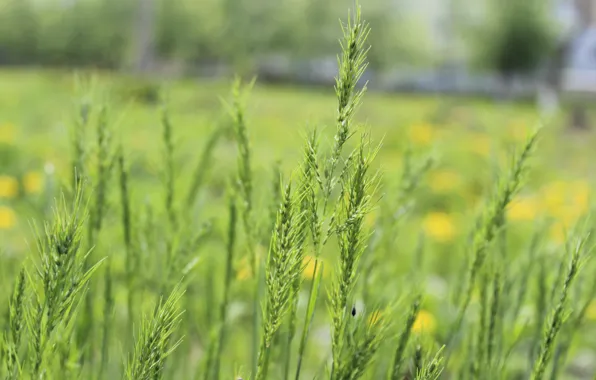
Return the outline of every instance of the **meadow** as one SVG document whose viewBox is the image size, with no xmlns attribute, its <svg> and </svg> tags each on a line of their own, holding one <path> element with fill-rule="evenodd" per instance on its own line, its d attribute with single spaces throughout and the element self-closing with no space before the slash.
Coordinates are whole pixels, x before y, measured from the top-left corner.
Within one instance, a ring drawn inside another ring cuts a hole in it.
<svg viewBox="0 0 596 380">
<path fill-rule="evenodd" d="M 366 65 L 366 24 L 356 18 L 345 26 L 336 89 L 264 85 L 244 80 L 160 80 L 119 74 L 23 69 L 0 70 L 0 375 L 8 379 L 28 378 L 227 379 L 379 379 L 594 379 L 596 370 L 596 300 L 590 214 L 595 134 L 571 129 L 565 124 L 566 109 L 547 119 L 540 118 L 533 104 L 479 99 L 369 93 L 356 84 Z"/>
</svg>

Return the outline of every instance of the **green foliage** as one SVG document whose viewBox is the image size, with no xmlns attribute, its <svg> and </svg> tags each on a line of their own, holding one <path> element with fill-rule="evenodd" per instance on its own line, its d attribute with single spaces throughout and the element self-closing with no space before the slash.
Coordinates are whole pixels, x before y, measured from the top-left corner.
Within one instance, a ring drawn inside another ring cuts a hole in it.
<svg viewBox="0 0 596 380">
<path fill-rule="evenodd" d="M 512 0 L 504 1 L 491 1 L 490 13 L 493 17 L 488 24 L 484 33 L 480 33 L 482 40 L 478 42 L 481 59 L 490 69 L 494 69 L 506 79 L 518 74 L 534 73 L 546 59 L 554 46 L 554 32 L 551 20 L 547 17 L 548 8 L 547 4 L 540 0 L 517 1 Z"/>
<path fill-rule="evenodd" d="M 198 3 L 188 0 L 153 0 L 152 26 L 151 30 L 154 34 L 154 54 L 158 60 L 186 62 L 191 65 L 217 62 L 227 64 L 241 74 L 254 70 L 256 61 L 269 54 L 283 54 L 293 58 L 324 58 L 335 46 L 337 39 L 337 15 L 346 5 L 340 0 L 319 1 L 313 0 L 281 1 L 259 0 L 205 0 Z M 0 64 L 41 64 L 54 66 L 116 68 L 130 66 L 131 56 L 136 53 L 140 2 L 132 0 L 79 0 L 70 2 L 52 1 L 40 3 L 32 0 L 0 0 Z M 396 62 L 407 62 L 419 56 L 420 44 L 412 44 L 406 36 L 412 28 L 411 21 L 398 18 L 399 12 L 386 12 L 395 5 L 389 0 L 370 1 L 370 19 L 378 25 L 371 41 L 376 48 L 370 62 L 376 68 L 386 67 Z"/>
</svg>

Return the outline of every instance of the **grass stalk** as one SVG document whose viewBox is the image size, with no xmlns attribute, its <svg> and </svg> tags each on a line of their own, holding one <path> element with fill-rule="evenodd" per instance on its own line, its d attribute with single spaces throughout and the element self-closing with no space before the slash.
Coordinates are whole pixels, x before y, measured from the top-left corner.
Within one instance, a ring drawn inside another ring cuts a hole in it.
<svg viewBox="0 0 596 380">
<path fill-rule="evenodd" d="M 220 310 L 217 345 L 217 354 L 215 355 L 214 372 L 214 379 L 218 380 L 220 373 L 220 362 L 223 351 L 223 347 L 225 342 L 227 313 L 230 297 L 233 272 L 233 266 L 236 238 L 237 210 L 234 195 L 231 195 L 229 202 L 229 220 L 228 225 L 226 265 L 225 272 L 223 298 L 220 305 Z"/>
<path fill-rule="evenodd" d="M 389 373 L 388 380 L 399 380 L 402 378 L 401 369 L 402 368 L 404 355 L 410 338 L 413 326 L 416 320 L 421 307 L 421 295 L 417 295 L 414 299 L 409 308 L 405 323 L 402 330 L 399 335 L 398 344 L 395 351 Z"/>
<path fill-rule="evenodd" d="M 129 331 L 133 330 L 135 295 L 135 279 L 137 266 L 135 256 L 135 252 L 132 241 L 132 233 L 133 229 L 132 224 L 130 199 L 129 180 L 129 174 L 125 160 L 123 147 L 120 145 L 117 157 L 118 164 L 120 195 L 122 214 L 122 226 L 125 249 L 125 269 L 127 289 L 127 307 L 128 327 Z"/>
</svg>

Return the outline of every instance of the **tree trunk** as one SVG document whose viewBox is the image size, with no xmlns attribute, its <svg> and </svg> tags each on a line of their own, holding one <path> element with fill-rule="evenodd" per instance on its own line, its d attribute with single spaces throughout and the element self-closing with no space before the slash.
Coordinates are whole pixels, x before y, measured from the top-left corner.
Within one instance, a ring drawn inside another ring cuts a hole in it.
<svg viewBox="0 0 596 380">
<path fill-rule="evenodd" d="M 134 71 L 141 73 L 149 71 L 152 68 L 155 56 L 154 52 L 155 46 L 155 21 L 156 11 L 155 0 L 137 0 L 138 9 L 137 16 L 135 34 L 135 44 L 134 67 Z"/>
<path fill-rule="evenodd" d="M 590 127 L 588 114 L 586 106 L 583 104 L 573 104 L 570 115 L 571 121 L 570 125 L 572 129 L 579 130 L 588 130 Z"/>
</svg>

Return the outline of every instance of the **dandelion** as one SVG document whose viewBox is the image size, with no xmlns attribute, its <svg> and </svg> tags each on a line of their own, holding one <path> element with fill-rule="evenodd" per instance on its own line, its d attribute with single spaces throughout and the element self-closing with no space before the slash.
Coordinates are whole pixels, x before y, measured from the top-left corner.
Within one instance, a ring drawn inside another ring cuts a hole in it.
<svg viewBox="0 0 596 380">
<path fill-rule="evenodd" d="M 452 241 L 454 237 L 456 232 L 456 228 L 453 221 L 451 216 L 446 213 L 442 212 L 433 212 L 428 214 L 424 220 L 423 225 L 426 234 L 434 239 L 439 242 L 447 242 Z"/>
<path fill-rule="evenodd" d="M 435 317 L 429 312 L 424 310 L 420 310 L 412 327 L 412 331 L 419 333 L 431 333 L 436 330 L 437 322 Z"/>
<path fill-rule="evenodd" d="M 459 188 L 462 182 L 460 175 L 456 172 L 447 170 L 438 171 L 430 175 L 429 184 L 432 191 L 439 194 L 443 193 L 447 193 Z"/>
<path fill-rule="evenodd" d="M 0 124 L 0 143 L 10 144 L 14 142 L 15 136 L 15 128 L 13 124 L 9 123 L 4 123 L 6 124 Z"/>
<path fill-rule="evenodd" d="M 432 125 L 425 123 L 419 123 L 411 126 L 409 132 L 409 136 L 411 141 L 414 145 L 423 146 L 429 145 L 433 140 L 435 134 Z"/>
<path fill-rule="evenodd" d="M 16 223 L 16 215 L 14 211 L 10 208 L 5 206 L 0 206 L 0 229 L 9 229 L 13 227 Z"/>
<path fill-rule="evenodd" d="M 13 198 L 17 196 L 19 191 L 19 187 L 18 182 L 14 177 L 4 175 L 0 177 L 0 198 Z"/>
<path fill-rule="evenodd" d="M 535 199 L 531 197 L 523 197 L 525 198 L 520 198 L 513 202 L 512 202 L 510 207 L 508 208 L 507 215 L 510 220 L 517 221 L 529 221 L 534 220 L 538 212 L 539 207 Z"/>
<path fill-rule="evenodd" d="M 23 178 L 23 186 L 26 193 L 31 194 L 38 193 L 42 190 L 43 186 L 43 182 L 44 178 L 42 173 L 37 171 L 32 171 L 25 174 Z"/>
</svg>

